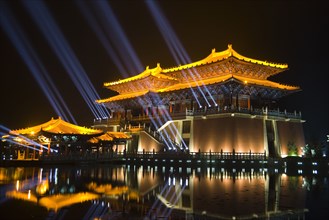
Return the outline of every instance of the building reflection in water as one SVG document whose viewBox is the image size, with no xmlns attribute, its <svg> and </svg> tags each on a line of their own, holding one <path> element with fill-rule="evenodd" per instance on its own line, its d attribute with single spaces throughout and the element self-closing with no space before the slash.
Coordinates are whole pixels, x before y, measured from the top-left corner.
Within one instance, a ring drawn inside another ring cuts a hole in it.
<svg viewBox="0 0 329 220">
<path fill-rule="evenodd" d="M 303 214 L 306 202 L 306 191 L 313 180 L 299 175 L 293 176 L 268 171 L 267 169 L 247 169 L 243 168 L 235 169 L 214 168 L 196 169 L 189 168 L 157 167 L 138 167 L 134 166 L 110 167 L 106 166 L 100 167 L 29 168 L 0 168 L 1 200 L 0 208 L 9 200 L 18 200 L 32 203 L 41 208 L 46 208 L 49 212 L 58 213 L 63 208 L 70 210 L 70 206 L 74 205 L 89 204 L 80 210 L 82 217 L 92 218 L 99 217 L 106 219 L 116 214 L 124 214 L 136 217 L 162 218 L 170 217 L 174 219 L 179 216 L 207 216 L 215 218 L 253 218 L 289 214 L 293 212 Z"/>
</svg>

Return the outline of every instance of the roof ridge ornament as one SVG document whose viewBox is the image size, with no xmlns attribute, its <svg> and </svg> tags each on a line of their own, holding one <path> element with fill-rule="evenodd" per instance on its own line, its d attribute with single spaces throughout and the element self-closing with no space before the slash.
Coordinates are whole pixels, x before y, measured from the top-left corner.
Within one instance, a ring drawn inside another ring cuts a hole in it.
<svg viewBox="0 0 329 220">
<path fill-rule="evenodd" d="M 229 56 L 233 56 L 233 51 L 232 44 L 228 44 Z"/>
</svg>

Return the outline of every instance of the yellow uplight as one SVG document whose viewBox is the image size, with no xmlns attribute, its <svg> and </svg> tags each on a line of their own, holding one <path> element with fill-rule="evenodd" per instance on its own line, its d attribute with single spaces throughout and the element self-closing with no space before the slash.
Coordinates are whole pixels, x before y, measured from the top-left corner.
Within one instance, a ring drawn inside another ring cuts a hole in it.
<svg viewBox="0 0 329 220">
<path fill-rule="evenodd" d="M 49 188 L 49 185 L 48 181 L 44 181 L 36 187 L 36 192 L 40 195 L 42 195 L 46 193 Z"/>
<path fill-rule="evenodd" d="M 16 185 L 16 189 L 18 192 L 19 188 L 19 180 L 17 180 Z"/>
</svg>

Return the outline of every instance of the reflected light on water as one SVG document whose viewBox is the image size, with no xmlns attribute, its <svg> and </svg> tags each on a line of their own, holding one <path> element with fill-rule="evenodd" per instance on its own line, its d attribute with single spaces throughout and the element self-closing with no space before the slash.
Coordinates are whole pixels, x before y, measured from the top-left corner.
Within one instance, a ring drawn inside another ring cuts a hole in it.
<svg viewBox="0 0 329 220">
<path fill-rule="evenodd" d="M 12 186 L 6 188 L 5 198 L 15 203 L 15 200 L 25 201 L 58 213 L 64 206 L 68 212 L 73 205 L 80 207 L 87 219 L 101 218 L 102 215 L 110 216 L 114 213 L 127 213 L 127 215 L 149 216 L 153 215 L 158 217 L 169 218 L 179 213 L 193 213 L 196 218 L 204 212 L 208 215 L 215 216 L 219 218 L 246 218 L 255 215 L 259 217 L 292 211 L 304 210 L 307 198 L 306 193 L 314 189 L 321 181 L 319 173 L 310 177 L 300 175 L 298 169 L 294 175 L 283 173 L 276 173 L 274 169 L 244 168 L 203 167 L 195 168 L 182 167 L 178 169 L 173 167 L 158 168 L 147 166 L 141 167 L 137 166 L 133 169 L 123 166 L 115 167 L 105 166 L 95 167 L 91 166 L 82 168 L 76 167 L 62 167 L 54 169 L 42 168 L 22 168 L 17 179 L 11 180 Z M 2 173 L 4 179 L 9 179 L 17 170 L 5 167 Z M 90 210 L 99 210 L 100 215 L 92 215 Z M 26 174 L 32 178 L 25 179 Z M 44 178 L 40 183 L 40 176 Z M 133 214 L 131 210 L 139 212 Z M 35 179 L 33 173 L 37 174 Z M 54 181 L 50 180 L 58 178 Z"/>
<path fill-rule="evenodd" d="M 20 181 L 18 179 L 16 182 L 16 190 L 19 191 L 19 187 Z"/>
<path fill-rule="evenodd" d="M 73 204 L 80 203 L 91 200 L 98 199 L 100 196 L 97 194 L 86 192 L 81 192 L 81 193 L 62 195 L 55 195 L 47 197 L 44 197 L 39 200 L 39 204 L 47 208 L 48 209 L 52 209 L 56 211 L 61 208 L 64 207 L 69 206 Z"/>
<path fill-rule="evenodd" d="M 6 197 L 9 198 L 13 198 L 17 199 L 24 200 L 31 202 L 37 203 L 37 197 L 31 194 L 31 190 L 27 190 L 29 191 L 27 193 L 14 191 L 9 191 L 6 193 Z"/>
</svg>

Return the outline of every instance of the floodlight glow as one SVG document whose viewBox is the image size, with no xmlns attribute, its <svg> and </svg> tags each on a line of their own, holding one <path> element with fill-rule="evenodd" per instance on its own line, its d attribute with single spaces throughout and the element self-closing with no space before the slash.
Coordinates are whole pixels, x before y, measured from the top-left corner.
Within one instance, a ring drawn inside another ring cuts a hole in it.
<svg viewBox="0 0 329 220">
<path fill-rule="evenodd" d="M 162 197 L 167 198 L 171 190 L 171 188 L 173 188 L 175 184 L 174 183 L 174 178 L 171 182 L 171 178 L 169 176 L 167 183 L 169 188 L 167 190 L 164 196 Z M 167 209 L 167 207 L 164 208 Z"/>
<path fill-rule="evenodd" d="M 191 74 L 191 75 L 193 78 L 196 83 L 196 81 L 195 77 L 198 79 L 196 80 L 201 80 L 203 90 L 204 88 L 206 92 L 207 93 L 209 94 L 209 96 L 214 104 L 216 104 L 216 103 L 213 97 L 207 87 L 203 82 L 201 77 L 200 76 L 200 75 L 196 69 L 194 68 L 191 70 L 196 74 Z M 204 97 L 207 102 L 208 103 L 207 99 L 204 95 Z M 191 59 L 189 59 L 188 62 L 191 62 Z M 197 82 L 197 84 L 199 88 L 199 84 Z"/>
<path fill-rule="evenodd" d="M 26 145 L 20 143 L 20 141 L 16 141 L 15 139 L 17 139 L 17 138 L 22 140 L 26 142 L 31 145 L 34 145 L 41 148 L 48 149 L 48 148 L 38 143 L 23 136 L 19 135 L 17 136 L 9 135 L 9 138 L 0 138 L 9 142 L 14 143 L 24 146 Z M 7 135 L 6 133 L 0 132 L 1 135 Z"/>
<path fill-rule="evenodd" d="M 175 137 L 176 134 L 178 137 L 185 149 L 189 149 L 188 148 L 180 134 L 180 133 L 175 125 L 176 124 L 170 124 L 168 127 L 173 137 Z M 167 110 L 166 109 L 162 112 L 164 112 L 163 117 L 164 121 L 162 122 L 160 118 L 158 120 L 161 122 L 160 125 L 163 124 L 161 125 L 165 124 L 166 121 L 171 121 L 172 119 Z M 162 105 L 162 101 L 160 99 L 158 95 L 157 95 L 153 97 L 156 99 L 154 101 L 158 103 L 158 105 Z M 164 131 L 166 131 L 165 129 Z"/>
<path fill-rule="evenodd" d="M 41 148 L 48 149 L 48 148 L 28 138 L 22 135 L 10 135 L 10 129 L 2 125 L 0 125 L 0 129 L 4 131 L 5 132 L 0 131 L 0 135 L 3 136 L 9 136 L 5 138 L 0 137 L 2 138 L 1 139 L 9 141 L 14 141 L 16 143 L 20 143 L 14 139 L 18 138 L 22 140 L 23 140 L 29 144 L 37 146 Z"/>
<path fill-rule="evenodd" d="M 172 29 L 168 21 L 166 20 L 164 15 L 160 9 L 156 4 L 155 2 L 151 1 L 147 1 L 146 3 L 160 31 L 163 36 L 166 43 L 175 59 L 176 63 L 179 64 L 181 60 L 185 63 L 187 62 L 188 58 L 187 54 L 182 51 L 184 51 L 183 47 Z"/>
<path fill-rule="evenodd" d="M 163 130 L 163 132 L 159 132 L 159 133 L 164 141 L 166 146 L 170 149 L 168 150 L 176 150 L 176 148 L 173 142 L 173 141 L 167 131 L 168 130 Z M 157 121 L 156 121 L 150 117 L 150 120 L 151 118 L 153 124 L 156 124 L 156 130 L 158 130 L 160 126 L 164 124 L 159 117 L 156 117 Z M 172 134 L 172 130 L 170 130 Z"/>
<path fill-rule="evenodd" d="M 39 1 L 26 2 L 24 1 L 23 3 L 26 9 L 29 13 L 41 31 L 51 47 L 61 62 L 76 87 L 92 112 L 94 116 L 98 118 L 107 117 L 109 114 L 107 110 L 103 105 L 99 105 L 93 102 L 100 98 L 96 91 L 83 68 L 57 25 L 46 7 L 43 2 Z"/>
<path fill-rule="evenodd" d="M 160 9 L 156 4 L 156 2 L 152 1 L 146 1 L 146 3 L 162 35 L 170 51 L 174 57 L 177 64 L 182 63 L 180 62 L 187 63 L 191 63 L 191 60 L 186 52 L 186 51 L 168 22 Z M 200 87 L 197 81 L 202 80 L 199 74 L 195 69 L 193 72 L 189 69 L 189 74 L 193 79 L 196 82 L 197 88 L 209 106 L 209 103 L 204 93 Z M 212 96 L 202 81 L 202 87 L 209 95 L 213 102 L 215 102 Z M 198 101 L 197 96 L 191 87 L 191 85 L 189 85 L 194 97 Z M 188 77 L 183 73 L 184 78 Z M 201 104 L 198 102 L 199 106 Z"/>
<path fill-rule="evenodd" d="M 32 147 L 28 145 L 23 144 L 18 141 L 14 141 L 16 140 L 6 138 L 0 137 L 1 140 L 4 140 L 10 143 L 12 143 L 16 145 L 23 146 L 23 147 L 39 151 L 42 151 L 34 147 Z M 1 132 L 0 133 L 1 136 L 6 135 L 8 134 Z"/>
<path fill-rule="evenodd" d="M 6 9 L 2 12 L 4 15 L 2 20 L 1 18 L 1 25 L 19 54 L 24 61 L 27 66 L 40 87 L 50 103 L 57 115 L 68 121 L 65 111 L 69 114 L 71 120 L 76 123 L 76 122 L 59 92 L 39 58 L 34 50 L 31 45 L 22 29 L 19 25 L 9 9 L 5 4 L 1 6 Z"/>
<path fill-rule="evenodd" d="M 196 83 L 197 87 L 198 90 L 206 102 L 208 106 L 209 105 L 210 105 L 207 99 L 207 98 L 204 93 L 200 87 L 199 82 L 198 84 L 196 77 L 194 77 L 198 75 L 199 74 L 195 71 L 193 72 L 196 74 L 193 74 L 193 73 L 189 68 L 188 70 L 189 74 L 192 78 L 195 83 Z M 208 90 L 206 86 L 203 83 L 203 87 L 206 91 L 211 97 L 211 95 Z M 188 61 L 189 62 L 191 62 L 190 58 Z M 200 79 L 200 75 L 198 78 Z"/>
<path fill-rule="evenodd" d="M 174 198 L 175 194 L 173 194 L 169 202 L 174 206 L 176 205 L 178 201 L 181 197 L 183 192 L 186 187 L 186 185 L 184 185 L 180 190 L 176 196 L 176 199 L 175 196 Z M 162 212 L 164 213 L 160 216 L 165 216 L 166 219 L 169 218 L 170 215 L 173 210 L 172 208 L 168 209 L 167 208 Z M 175 197 L 175 199 L 172 203 L 172 201 Z"/>
<path fill-rule="evenodd" d="M 112 42 L 112 43 L 116 48 L 122 59 L 126 63 L 125 67 L 129 67 L 130 72 L 138 71 L 139 72 L 143 70 L 143 66 L 138 58 L 138 57 L 128 39 L 115 15 L 108 2 L 104 0 L 96 1 L 93 2 L 97 12 L 101 12 L 96 14 L 103 25 L 103 29 L 104 29 L 108 37 Z"/>
<path fill-rule="evenodd" d="M 103 45 L 108 51 L 109 54 L 120 71 L 124 73 L 125 69 L 123 66 L 127 67 L 132 72 L 138 72 L 142 71 L 142 65 L 129 41 L 120 25 L 111 8 L 109 4 L 105 1 L 100 1 L 94 2 L 93 6 L 99 13 L 92 13 L 87 6 L 85 2 L 76 1 L 77 5 L 89 24 L 96 34 Z M 159 133 L 165 143 L 169 150 L 174 149 L 175 147 L 170 139 L 170 137 L 166 131 Z M 157 128 L 164 123 L 158 118 L 154 119 L 150 116 L 151 123 Z M 139 104 L 142 106 L 149 106 L 142 99 L 138 99 Z M 119 55 L 115 54 L 112 45 L 115 46 Z M 170 117 L 166 110 L 166 115 Z M 122 63 L 120 60 L 118 57 L 121 57 Z M 170 126 L 171 134 L 173 132 Z M 177 131 L 177 127 L 175 130 Z M 100 22 L 102 25 L 101 27 Z"/>
<path fill-rule="evenodd" d="M 43 151 L 38 149 L 37 148 L 26 145 L 12 140 L 8 139 L 6 141 L 14 144 L 17 145 L 27 148 L 38 151 L 38 152 Z"/>
<path fill-rule="evenodd" d="M 114 50 L 112 43 L 108 40 L 102 28 L 98 22 L 95 17 L 90 11 L 88 6 L 86 5 L 87 3 L 83 1 L 77 0 L 75 2 L 91 28 L 92 28 L 94 32 L 106 50 L 106 51 L 118 69 L 121 74 L 125 74 L 125 77 L 128 77 L 127 72 L 128 72 L 122 62 L 118 57 Z"/>
<path fill-rule="evenodd" d="M 165 147 L 166 145 L 169 149 L 170 151 L 173 148 L 175 148 L 173 144 L 170 140 L 170 138 L 167 132 L 165 130 L 164 134 L 161 132 L 159 133 L 162 139 L 165 143 Z M 159 129 L 159 125 L 163 124 L 162 123 L 157 117 L 157 121 L 156 121 L 151 117 L 149 117 L 152 123 L 155 127 L 156 131 L 157 130 Z M 142 104 L 142 106 L 146 106 L 144 105 L 143 104 L 143 100 L 139 99 L 140 104 Z"/>
<path fill-rule="evenodd" d="M 153 204 L 147 215 L 148 216 L 150 216 L 152 210 L 156 210 L 156 208 L 158 205 L 160 201 L 158 197 L 156 197 L 156 199 Z M 170 185 L 169 181 L 166 181 L 166 184 L 162 189 L 160 193 L 161 197 L 163 195 Z M 167 193 L 169 191 L 168 189 Z"/>
</svg>

